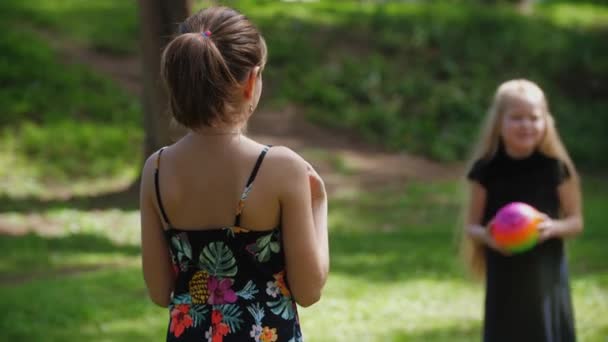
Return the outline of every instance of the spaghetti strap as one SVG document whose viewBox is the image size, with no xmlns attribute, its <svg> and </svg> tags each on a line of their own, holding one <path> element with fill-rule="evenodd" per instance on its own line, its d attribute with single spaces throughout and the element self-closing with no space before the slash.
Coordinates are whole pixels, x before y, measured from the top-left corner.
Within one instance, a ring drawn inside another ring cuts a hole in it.
<svg viewBox="0 0 608 342">
<path fill-rule="evenodd" d="M 239 228 L 240 224 L 241 216 L 244 206 L 246 200 L 253 186 L 253 183 L 256 177 L 264 158 L 268 151 L 272 146 L 267 144 L 261 152 L 259 156 L 249 177 L 244 190 L 239 200 L 237 207 L 235 221 L 234 226 Z"/>
<path fill-rule="evenodd" d="M 163 206 L 161 197 L 160 193 L 159 182 L 159 171 L 161 154 L 165 148 L 165 146 L 158 151 L 156 162 L 154 178 L 156 196 L 159 208 L 163 219 L 168 226 L 171 227 L 171 224 Z"/>
</svg>

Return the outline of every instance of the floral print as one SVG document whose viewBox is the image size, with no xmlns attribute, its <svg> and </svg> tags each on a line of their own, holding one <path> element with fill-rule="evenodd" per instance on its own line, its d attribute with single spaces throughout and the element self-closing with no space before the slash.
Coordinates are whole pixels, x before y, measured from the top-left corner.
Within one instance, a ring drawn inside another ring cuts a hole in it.
<svg viewBox="0 0 608 342">
<path fill-rule="evenodd" d="M 267 281 L 267 286 L 266 293 L 274 298 L 275 298 L 279 295 L 280 291 L 280 289 L 276 283 L 277 282 L 270 281 L 268 283 Z"/>
<path fill-rule="evenodd" d="M 213 327 L 211 326 L 210 325 L 208 329 L 205 333 L 205 338 L 207 342 L 212 342 L 213 340 Z"/>
<path fill-rule="evenodd" d="M 247 309 L 254 320 L 255 324 L 252 326 L 252 330 L 250 331 L 250 335 L 254 340 L 255 342 L 259 342 L 263 331 L 262 324 L 263 319 L 265 315 L 263 306 L 262 308 L 258 302 L 258 304 L 247 307 Z"/>
<path fill-rule="evenodd" d="M 259 325 L 252 325 L 252 329 L 250 332 L 250 337 L 252 337 L 255 341 L 256 342 L 260 342 L 260 337 L 262 333 L 263 330 L 261 326 Z"/>
<path fill-rule="evenodd" d="M 262 236 L 255 241 L 255 243 L 250 244 L 246 247 L 247 251 L 256 257 L 259 262 L 265 262 L 269 261 L 273 253 L 279 253 L 280 249 L 280 243 L 276 239 L 275 232 L 278 236 L 278 230 L 271 234 L 269 234 Z"/>
<path fill-rule="evenodd" d="M 282 247 L 280 227 L 267 231 L 249 230 L 241 226 L 240 221 L 245 203 L 260 165 L 269 147 L 266 147 L 260 154 L 238 204 L 235 222 L 231 227 L 203 230 L 180 230 L 172 226 L 162 206 L 161 194 L 156 187 L 158 202 L 166 227 L 165 234 L 175 274 L 174 289 L 169 307 L 170 321 L 166 341 L 193 341 L 222 342 L 236 341 L 277 342 L 281 341 L 302 342 L 295 302 L 288 287 L 285 269 L 285 258 Z M 158 164 L 155 179 L 158 185 Z"/>
<path fill-rule="evenodd" d="M 291 296 L 291 294 L 289 290 L 285 281 L 285 273 L 286 272 L 282 271 L 278 273 L 273 275 L 276 281 L 276 284 L 280 290 L 282 295 L 285 296 Z"/>
<path fill-rule="evenodd" d="M 293 319 L 295 317 L 296 307 L 291 297 L 291 294 L 285 281 L 285 271 L 281 271 L 273 275 L 275 282 L 267 282 L 267 287 L 266 292 L 271 296 L 278 299 L 267 303 L 269 307 L 274 314 L 278 315 L 284 319 L 289 320 Z"/>
<path fill-rule="evenodd" d="M 231 288 L 233 281 L 230 279 L 225 279 L 219 280 L 214 277 L 209 277 L 208 288 L 211 295 L 209 296 L 208 303 L 212 305 L 220 304 L 233 303 L 237 300 L 236 294 Z"/>
<path fill-rule="evenodd" d="M 274 328 L 264 327 L 261 334 L 260 339 L 261 342 L 273 342 L 277 341 L 278 335 L 277 337 L 276 329 Z"/>
<path fill-rule="evenodd" d="M 271 281 L 267 282 L 267 286 L 266 293 L 274 298 L 280 295 L 290 297 L 291 295 L 284 278 L 284 271 L 282 271 L 273 275 L 275 281 Z"/>
<path fill-rule="evenodd" d="M 295 303 L 290 292 L 284 268 L 284 257 L 280 241 L 280 231 L 277 229 L 267 232 L 228 230 L 232 233 L 226 235 L 223 229 L 206 233 L 195 231 L 191 233 L 168 231 L 172 258 L 175 267 L 178 271 L 174 295 L 170 307 L 171 318 L 167 339 L 171 341 L 205 341 L 212 342 L 245 341 L 266 342 L 289 341 L 302 342 Z M 248 278 L 252 270 L 259 271 L 267 268 L 269 276 L 262 279 Z M 254 254 L 251 246 L 256 246 Z M 193 247 L 197 242 L 199 247 Z"/>
<path fill-rule="evenodd" d="M 188 242 L 186 233 L 181 233 L 176 235 L 172 236 L 170 240 L 172 248 L 172 253 L 173 269 L 179 271 L 179 270 L 183 271 L 187 270 L 189 264 L 192 258 L 192 252 L 190 244 Z"/>
<path fill-rule="evenodd" d="M 210 332 L 210 341 L 215 342 L 222 342 L 224 337 L 229 333 L 230 329 L 228 325 L 222 322 L 223 316 L 221 312 L 213 309 L 212 314 L 212 326 Z"/>
<path fill-rule="evenodd" d="M 176 337 L 180 337 L 186 328 L 190 327 L 193 322 L 192 317 L 188 314 L 189 310 L 189 306 L 184 304 L 180 304 L 175 307 L 171 312 L 171 321 L 170 330 Z"/>
</svg>

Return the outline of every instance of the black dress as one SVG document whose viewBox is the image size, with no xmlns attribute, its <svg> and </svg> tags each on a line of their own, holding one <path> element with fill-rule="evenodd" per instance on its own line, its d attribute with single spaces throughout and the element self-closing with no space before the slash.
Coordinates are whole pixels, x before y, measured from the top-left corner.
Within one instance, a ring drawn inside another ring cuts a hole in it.
<svg viewBox="0 0 608 342">
<path fill-rule="evenodd" d="M 483 340 L 490 342 L 504 341 L 531 342 L 571 342 L 576 340 L 567 266 L 563 240 L 559 238 L 553 238 L 537 245 L 532 249 L 524 253 L 506 256 L 486 247 L 486 257 L 487 261 L 485 311 L 483 335 Z M 478 160 L 468 174 L 468 178 L 481 184 L 487 191 L 486 205 L 482 223 L 485 227 L 500 208 L 508 203 L 517 201 L 526 203 L 553 218 L 558 218 L 560 205 L 557 187 L 571 175 L 564 163 L 537 152 L 524 159 L 512 159 L 501 147 L 494 158 L 487 160 Z"/>
<path fill-rule="evenodd" d="M 158 163 L 155 175 L 156 195 L 163 218 L 168 228 L 165 232 L 176 276 L 176 282 L 169 307 L 170 315 L 166 341 L 199 341 L 220 342 L 224 341 L 287 342 L 301 342 L 302 338 L 296 305 L 289 288 L 285 267 L 285 259 L 280 227 L 265 231 L 253 231 L 240 226 L 241 213 L 248 195 L 253 186 L 256 175 L 267 151 L 267 146 L 259 156 L 237 207 L 234 225 L 210 230 L 183 230 L 173 226 L 164 210 L 158 184 Z"/>
</svg>

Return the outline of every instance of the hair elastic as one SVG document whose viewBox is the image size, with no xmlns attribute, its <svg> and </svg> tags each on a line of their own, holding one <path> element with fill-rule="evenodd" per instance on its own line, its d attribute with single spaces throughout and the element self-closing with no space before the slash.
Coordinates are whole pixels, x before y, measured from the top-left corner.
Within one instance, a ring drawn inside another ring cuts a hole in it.
<svg viewBox="0 0 608 342">
<path fill-rule="evenodd" d="M 205 31 L 202 33 L 200 33 L 204 36 L 203 37 L 207 38 L 211 36 L 211 31 L 207 30 Z"/>
</svg>

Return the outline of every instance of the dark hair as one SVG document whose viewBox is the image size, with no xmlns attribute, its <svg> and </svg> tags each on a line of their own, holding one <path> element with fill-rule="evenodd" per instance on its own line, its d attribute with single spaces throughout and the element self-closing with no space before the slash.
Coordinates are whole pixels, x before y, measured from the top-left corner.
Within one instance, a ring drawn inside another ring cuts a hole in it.
<svg viewBox="0 0 608 342">
<path fill-rule="evenodd" d="M 234 124 L 242 122 L 246 117 L 245 113 L 239 113 L 243 98 L 243 83 L 253 68 L 258 66 L 262 69 L 266 61 L 267 50 L 265 42 L 258 30 L 245 16 L 233 9 L 225 7 L 211 7 L 200 11 L 186 19 L 179 27 L 179 33 L 166 47 L 163 53 L 161 63 L 161 75 L 169 96 L 170 111 L 177 122 L 191 129 L 196 129 L 202 126 L 217 126 L 221 124 Z"/>
</svg>

